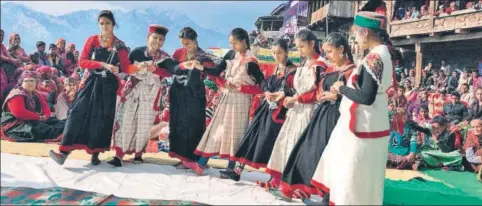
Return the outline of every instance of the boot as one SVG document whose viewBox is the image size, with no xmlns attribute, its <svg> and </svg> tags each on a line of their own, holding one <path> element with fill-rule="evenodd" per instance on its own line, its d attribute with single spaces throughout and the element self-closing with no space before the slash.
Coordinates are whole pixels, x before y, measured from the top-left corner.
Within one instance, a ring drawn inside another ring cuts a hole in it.
<svg viewBox="0 0 482 206">
<path fill-rule="evenodd" d="M 96 153 L 92 154 L 91 160 L 91 164 L 95 166 L 95 165 L 99 165 L 101 162 L 99 159 L 99 153 Z"/>
<path fill-rule="evenodd" d="M 225 171 L 220 171 L 220 178 L 223 179 L 230 179 L 235 181 L 239 181 L 240 179 L 240 175 L 236 173 L 232 170 L 223 170 Z"/>
<path fill-rule="evenodd" d="M 142 160 L 142 156 L 137 156 L 133 159 L 133 163 L 135 164 L 139 164 L 144 163 L 143 158 Z"/>
<path fill-rule="evenodd" d="M 119 157 L 115 156 L 114 156 L 112 160 L 107 161 L 107 163 L 113 166 L 118 167 L 122 167 L 122 161 Z"/>
<path fill-rule="evenodd" d="M 57 164 L 62 165 L 63 165 L 68 155 L 68 154 L 61 153 L 57 153 L 52 150 L 50 150 L 49 153 L 49 155 Z"/>
</svg>

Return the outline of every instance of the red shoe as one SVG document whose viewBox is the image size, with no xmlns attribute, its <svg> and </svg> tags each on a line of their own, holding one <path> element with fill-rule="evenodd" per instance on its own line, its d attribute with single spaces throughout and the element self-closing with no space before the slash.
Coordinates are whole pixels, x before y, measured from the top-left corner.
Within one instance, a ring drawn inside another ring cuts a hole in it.
<svg viewBox="0 0 482 206">
<path fill-rule="evenodd" d="M 200 176 L 204 174 L 204 168 L 201 167 L 197 162 L 187 161 L 183 161 L 183 163 L 182 164 L 188 168 L 192 170 L 198 175 Z"/>
</svg>

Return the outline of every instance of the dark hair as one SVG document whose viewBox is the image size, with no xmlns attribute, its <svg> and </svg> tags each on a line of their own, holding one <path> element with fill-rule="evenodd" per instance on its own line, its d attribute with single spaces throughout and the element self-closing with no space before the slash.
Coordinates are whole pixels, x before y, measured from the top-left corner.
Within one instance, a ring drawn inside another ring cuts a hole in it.
<svg viewBox="0 0 482 206">
<path fill-rule="evenodd" d="M 382 29 L 368 29 L 372 31 L 372 33 L 380 38 L 383 44 L 387 46 L 390 54 L 391 56 L 391 60 L 394 61 L 396 60 L 396 55 L 393 48 L 393 45 L 390 39 L 389 35 L 386 30 Z"/>
<path fill-rule="evenodd" d="M 3 33 L 4 33 L 4 30 L 2 29 L 0 29 L 0 32 Z"/>
<path fill-rule="evenodd" d="M 186 27 L 182 28 L 179 34 L 179 38 L 189 39 L 195 41 L 197 40 L 197 34 L 195 30 L 190 27 Z"/>
<path fill-rule="evenodd" d="M 37 41 L 36 46 L 38 48 L 42 46 L 45 46 L 47 44 L 45 42 L 41 41 Z"/>
<path fill-rule="evenodd" d="M 455 97 L 460 98 L 460 93 L 456 91 L 455 91 L 451 93 L 451 96 L 457 96 Z"/>
<path fill-rule="evenodd" d="M 110 10 L 103 10 L 99 13 L 98 18 L 98 22 L 102 16 L 103 17 L 107 18 L 112 22 L 113 26 L 116 26 L 117 25 L 113 14 Z"/>
<path fill-rule="evenodd" d="M 231 31 L 230 36 L 231 36 L 239 41 L 240 41 L 244 40 L 246 43 L 247 49 L 250 49 L 250 45 L 248 32 L 245 30 L 241 28 L 236 28 Z"/>
<path fill-rule="evenodd" d="M 351 52 L 351 48 L 347 40 L 342 33 L 338 32 L 333 32 L 335 33 L 330 33 L 325 39 L 323 43 L 331 45 L 337 48 L 342 47 L 344 48 L 343 53 L 352 63 L 354 63 L 353 56 Z"/>
<path fill-rule="evenodd" d="M 441 115 L 436 115 L 438 116 L 433 117 L 431 123 L 437 123 L 441 126 L 444 126 L 449 123 L 446 118 Z"/>
<path fill-rule="evenodd" d="M 288 53 L 289 52 L 288 49 L 288 44 L 285 40 L 280 38 L 281 39 L 277 39 L 275 42 L 274 41 L 272 46 L 277 46 L 281 47 L 284 51 Z"/>
<path fill-rule="evenodd" d="M 49 47 L 49 49 L 56 49 L 57 47 L 58 46 L 54 44 L 50 44 Z"/>
<path fill-rule="evenodd" d="M 405 90 L 405 87 L 403 86 L 398 86 L 399 89 Z"/>
<path fill-rule="evenodd" d="M 295 38 L 305 42 L 310 41 L 314 41 L 314 48 L 315 52 L 321 55 L 321 50 L 320 52 L 318 40 L 315 34 L 311 31 L 307 29 L 303 29 L 296 34 Z"/>
</svg>

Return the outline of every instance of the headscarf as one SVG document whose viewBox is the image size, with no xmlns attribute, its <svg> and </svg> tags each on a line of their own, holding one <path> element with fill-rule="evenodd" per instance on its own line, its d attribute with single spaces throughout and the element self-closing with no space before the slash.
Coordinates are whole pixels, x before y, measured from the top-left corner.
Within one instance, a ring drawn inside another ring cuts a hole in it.
<svg viewBox="0 0 482 206">
<path fill-rule="evenodd" d="M 13 46 L 13 43 L 15 36 L 19 35 L 16 33 L 11 33 L 9 36 L 9 41 L 8 42 L 9 48 Z"/>
<path fill-rule="evenodd" d="M 42 66 L 38 68 L 37 71 L 38 73 L 39 71 L 40 75 L 42 75 L 48 73 L 53 73 L 53 71 L 51 67 L 49 66 Z"/>
<path fill-rule="evenodd" d="M 22 87 L 23 80 L 27 78 L 32 78 L 36 79 L 38 84 L 39 76 L 38 72 L 32 71 L 30 71 L 26 70 L 28 71 L 23 71 L 23 72 L 19 79 L 17 84 L 12 91 L 14 93 L 18 92 L 17 93 L 25 97 L 25 105 L 26 109 L 33 111 L 35 110 L 36 104 L 34 97 L 39 95 L 38 94 L 35 90 L 32 94 L 30 94 Z M 10 97 L 13 98 L 13 97 L 14 96 Z"/>
<path fill-rule="evenodd" d="M 169 30 L 165 27 L 160 25 L 153 24 L 149 26 L 147 37 L 148 37 L 152 34 L 155 33 L 161 35 L 165 37 L 167 34 Z"/>
</svg>

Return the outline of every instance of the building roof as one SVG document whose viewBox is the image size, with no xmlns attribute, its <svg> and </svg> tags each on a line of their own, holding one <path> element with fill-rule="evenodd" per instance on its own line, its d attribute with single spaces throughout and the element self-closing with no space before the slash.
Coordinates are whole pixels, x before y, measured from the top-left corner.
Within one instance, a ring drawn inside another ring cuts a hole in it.
<svg viewBox="0 0 482 206">
<path fill-rule="evenodd" d="M 285 3 L 283 3 L 279 5 L 269 14 L 274 15 L 282 15 L 282 12 L 286 10 L 289 6 L 289 3 L 287 2 Z"/>
<path fill-rule="evenodd" d="M 270 21 L 278 22 L 282 24 L 283 22 L 283 16 L 260 16 L 262 17 L 258 17 L 255 23 L 256 27 L 260 28 L 261 22 L 272 22 Z"/>
</svg>

